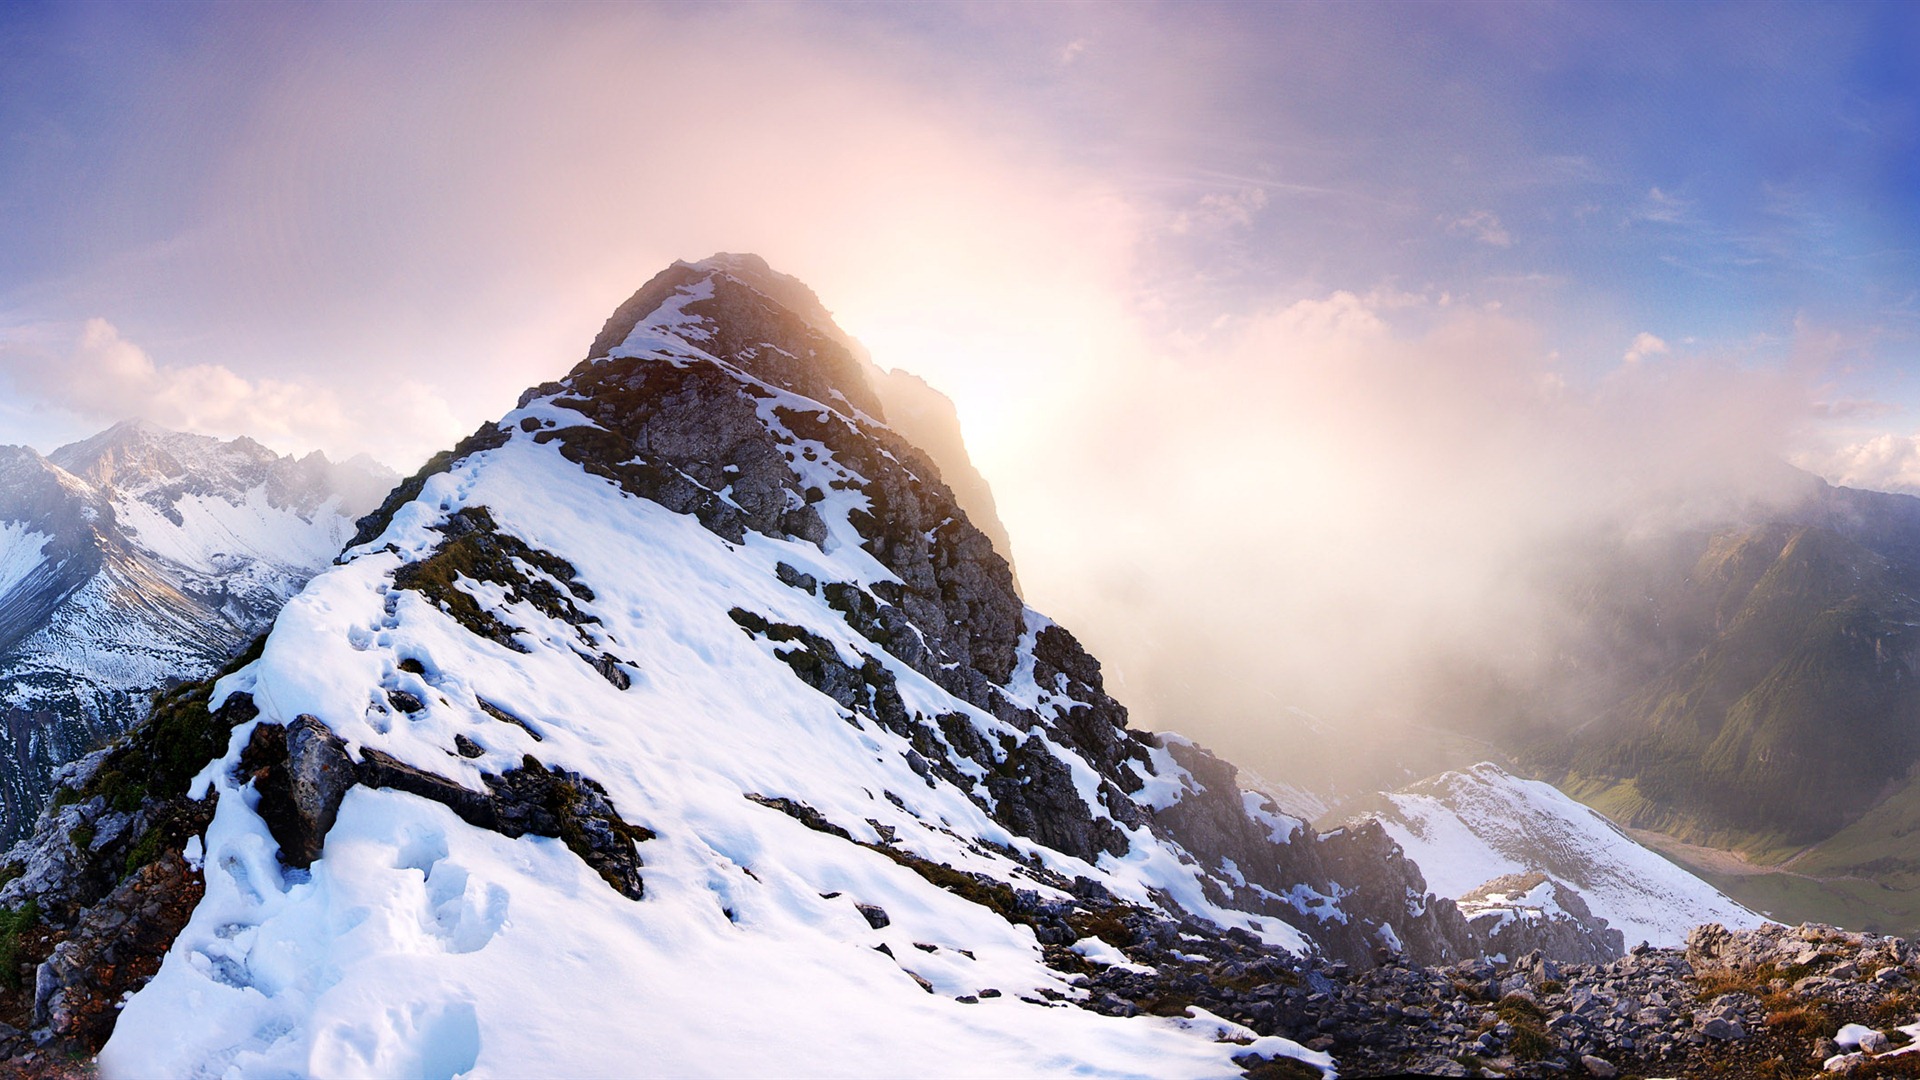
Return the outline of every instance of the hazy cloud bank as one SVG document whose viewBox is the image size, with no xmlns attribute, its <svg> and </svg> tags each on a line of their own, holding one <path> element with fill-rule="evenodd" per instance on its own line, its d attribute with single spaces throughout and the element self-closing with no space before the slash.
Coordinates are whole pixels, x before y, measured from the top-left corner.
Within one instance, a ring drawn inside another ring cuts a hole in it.
<svg viewBox="0 0 1920 1080">
<path fill-rule="evenodd" d="M 1737 358 L 1663 351 L 1640 334 L 1617 367 L 1597 378 L 1576 375 L 1544 347 L 1539 329 L 1496 311 L 1447 307 L 1415 295 L 1339 293 L 1277 306 L 1231 323 L 1184 353 L 1135 350 L 1047 447 L 1066 483 L 1041 493 L 1021 485 L 1001 500 L 1028 580 L 1120 670 L 1124 698 L 1155 724 L 1193 729 L 1246 753 L 1294 705 L 1341 723 L 1398 731 L 1423 718 L 1411 684 L 1431 658 L 1453 656 L 1518 666 L 1567 613 L 1517 569 L 1546 550 L 1603 530 L 1683 527 L 1781 493 L 1790 479 L 1779 460 L 1813 416 L 1818 369 L 1746 367 Z"/>
<path fill-rule="evenodd" d="M 0 369 L 20 393 L 100 427 L 135 416 L 169 428 L 226 437 L 247 435 L 287 453 L 326 447 L 338 458 L 361 452 L 411 467 L 410 457 L 420 440 L 452 441 L 462 431 L 443 400 L 430 388 L 412 379 L 394 379 L 370 395 L 345 395 L 334 385 L 310 380 L 248 379 L 218 364 L 160 364 L 103 318 L 86 321 L 77 341 L 65 349 L 53 344 L 33 344 L 16 339 L 0 342 Z"/>
</svg>

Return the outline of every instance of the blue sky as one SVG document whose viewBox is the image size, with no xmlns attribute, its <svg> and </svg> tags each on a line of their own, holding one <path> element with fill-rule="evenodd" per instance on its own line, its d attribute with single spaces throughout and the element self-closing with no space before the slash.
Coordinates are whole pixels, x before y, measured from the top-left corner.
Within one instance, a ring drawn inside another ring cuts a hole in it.
<svg viewBox="0 0 1920 1080">
<path fill-rule="evenodd" d="M 1725 488 L 1751 480 L 1751 461 L 1783 456 L 1839 481 L 1920 493 L 1920 6 L 1908 4 L 1227 4 L 255 5 L 13 4 L 0 17 L 0 440 L 48 449 L 135 413 L 165 425 L 412 466 L 575 362 L 609 310 L 671 259 L 750 249 L 807 281 L 881 363 L 919 372 L 957 401 L 972 453 L 996 489 L 1033 599 L 1085 633 L 1148 717 L 1215 666 L 1244 697 L 1211 706 L 1226 714 L 1304 701 L 1299 687 L 1361 653 L 1373 660 L 1494 625 L 1527 628 L 1500 587 L 1515 546 L 1589 525 L 1635 491 Z M 1313 634 L 1276 643 L 1290 618 Z"/>
<path fill-rule="evenodd" d="M 1167 320 L 1201 320 L 1283 298 L 1390 287 L 1503 305 L 1538 321 L 1574 371 L 1603 371 L 1640 331 L 1765 363 L 1785 359 L 1797 328 L 1817 327 L 1843 340 L 1846 372 L 1835 392 L 1901 406 L 1892 424 L 1916 424 L 1909 374 L 1920 316 L 1920 17 L 1910 5 L 1444 4 L 1306 5 L 662 7 L 615 20 L 638 38 L 727 25 L 767 51 L 819 55 L 821 74 L 923 97 L 921 123 L 989 132 L 1001 153 L 1107 185 L 1146 211 L 1193 222 L 1139 238 L 1137 288 L 1170 305 Z M 0 213 L 0 308 L 16 326 L 108 319 L 172 363 L 221 363 L 248 377 L 317 362 L 273 329 L 304 296 L 329 298 L 398 245 L 435 240 L 433 228 L 322 242 L 307 282 L 290 266 L 282 289 L 240 312 L 218 304 L 218 250 L 184 273 L 165 254 L 198 238 L 240 198 L 272 204 L 304 193 L 299 130 L 262 131 L 262 123 L 311 125 L 318 155 L 341 126 L 367 122 L 395 138 L 429 138 L 447 101 L 422 101 L 413 116 L 324 115 L 327 102 L 283 100 L 303 71 L 361 66 L 372 83 L 403 99 L 450 78 L 466 52 L 476 64 L 510 62 L 513 35 L 486 25 L 534 22 L 533 40 L 606 15 L 593 7 L 494 19 L 486 7 L 13 4 L 0 13 Z M 233 189 L 235 163 L 270 153 L 289 190 Z M 431 195 L 391 176 L 371 200 L 432 216 Z M 717 30 L 699 66 L 713 78 L 729 77 Z M 359 319 L 379 323 L 378 296 L 361 296 Z M 542 87 L 565 108 L 567 87 Z"/>
</svg>

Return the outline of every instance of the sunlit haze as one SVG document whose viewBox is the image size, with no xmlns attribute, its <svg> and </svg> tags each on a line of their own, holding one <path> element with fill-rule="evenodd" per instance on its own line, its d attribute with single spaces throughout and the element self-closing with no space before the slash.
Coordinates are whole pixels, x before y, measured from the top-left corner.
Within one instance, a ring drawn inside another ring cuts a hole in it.
<svg viewBox="0 0 1920 1080">
<path fill-rule="evenodd" d="M 671 260 L 748 250 L 809 284 L 880 365 L 917 372 L 956 402 L 973 459 L 995 489 L 1027 600 L 1079 632 L 1142 722 L 1191 731 L 1255 761 L 1288 706 L 1359 724 L 1418 712 L 1390 686 L 1438 647 L 1512 655 L 1556 616 L 1510 572 L 1516 553 L 1605 523 L 1770 493 L 1782 460 L 1849 485 L 1920 493 L 1920 10 L 1908 5 L 1086 5 L 9 5 L 0 24 L 0 440 L 48 450 L 125 418 L 340 457 L 365 452 L 404 472 L 575 364 L 616 304 Z"/>
</svg>

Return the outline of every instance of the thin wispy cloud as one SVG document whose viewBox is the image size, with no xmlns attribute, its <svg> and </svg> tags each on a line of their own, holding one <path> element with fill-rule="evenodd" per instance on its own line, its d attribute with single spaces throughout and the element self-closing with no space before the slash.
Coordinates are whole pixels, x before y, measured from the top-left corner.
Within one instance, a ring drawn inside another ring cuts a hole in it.
<svg viewBox="0 0 1920 1080">
<path fill-rule="evenodd" d="M 1632 213 L 1632 217 L 1636 220 L 1668 224 L 1682 224 L 1691 221 L 1691 203 L 1656 186 L 1650 188 L 1642 200 Z"/>
<path fill-rule="evenodd" d="M 1504 248 L 1512 245 L 1514 239 L 1496 214 L 1485 210 L 1476 210 L 1446 222 L 1446 230 L 1449 235 L 1466 237 L 1490 246 Z"/>
<path fill-rule="evenodd" d="M 1257 214 L 1268 205 L 1267 189 L 1257 186 L 1248 186 L 1232 192 L 1215 192 L 1204 195 L 1192 206 L 1177 213 L 1168 228 L 1176 234 L 1186 234 L 1196 229 L 1244 228 L 1252 225 Z"/>
<path fill-rule="evenodd" d="M 1665 341 L 1651 333 L 1640 332 L 1634 338 L 1622 358 L 1623 364 L 1630 366 L 1639 364 L 1652 357 L 1668 354 L 1671 350 Z"/>
</svg>

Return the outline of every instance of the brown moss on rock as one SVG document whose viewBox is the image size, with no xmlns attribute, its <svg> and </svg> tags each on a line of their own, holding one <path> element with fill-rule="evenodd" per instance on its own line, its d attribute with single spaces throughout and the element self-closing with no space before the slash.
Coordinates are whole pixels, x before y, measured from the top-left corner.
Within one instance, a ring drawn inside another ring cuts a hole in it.
<svg viewBox="0 0 1920 1080">
<path fill-rule="evenodd" d="M 470 506 L 453 513 L 442 528 L 448 539 L 428 558 L 402 566 L 394 575 L 395 587 L 421 593 L 471 632 L 523 652 L 527 648 L 513 639 L 523 628 L 511 626 L 482 607 L 474 595 L 460 585 L 464 581 L 492 583 L 506 588 L 509 601 L 525 602 L 550 617 L 577 627 L 598 623 L 599 619 L 581 612 L 574 601 L 591 602 L 593 595 L 570 562 L 554 554 L 533 547 L 500 529 L 485 506 Z"/>
</svg>

